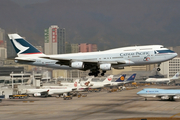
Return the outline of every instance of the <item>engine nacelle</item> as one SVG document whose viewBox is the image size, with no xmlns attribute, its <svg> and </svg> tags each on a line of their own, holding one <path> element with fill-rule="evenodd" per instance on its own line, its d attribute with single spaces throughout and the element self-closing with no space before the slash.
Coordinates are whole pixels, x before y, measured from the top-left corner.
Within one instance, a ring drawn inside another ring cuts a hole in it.
<svg viewBox="0 0 180 120">
<path fill-rule="evenodd" d="M 111 70 L 111 64 L 100 64 L 100 69 L 103 70 Z"/>
<path fill-rule="evenodd" d="M 174 96 L 173 99 L 180 99 L 180 96 Z"/>
<path fill-rule="evenodd" d="M 71 65 L 71 67 L 80 69 L 83 68 L 84 68 L 84 66 L 83 62 L 72 62 Z"/>
<path fill-rule="evenodd" d="M 41 96 L 41 93 L 34 93 L 34 96 Z"/>
<path fill-rule="evenodd" d="M 161 97 L 162 101 L 164 99 L 169 99 L 169 97 L 167 96 L 163 96 Z"/>
</svg>

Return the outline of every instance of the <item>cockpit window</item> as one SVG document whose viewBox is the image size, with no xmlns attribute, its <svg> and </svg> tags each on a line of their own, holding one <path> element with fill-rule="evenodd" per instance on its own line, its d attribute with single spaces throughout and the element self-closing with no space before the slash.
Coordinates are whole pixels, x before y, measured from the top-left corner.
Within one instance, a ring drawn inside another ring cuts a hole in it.
<svg viewBox="0 0 180 120">
<path fill-rule="evenodd" d="M 170 50 L 156 50 L 156 53 L 176 53 L 174 51 Z"/>
</svg>

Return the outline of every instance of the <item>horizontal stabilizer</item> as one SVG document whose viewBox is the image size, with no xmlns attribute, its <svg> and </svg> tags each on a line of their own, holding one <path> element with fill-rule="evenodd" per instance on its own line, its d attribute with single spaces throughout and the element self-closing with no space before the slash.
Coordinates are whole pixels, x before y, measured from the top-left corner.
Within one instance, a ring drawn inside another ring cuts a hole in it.
<svg viewBox="0 0 180 120">
<path fill-rule="evenodd" d="M 35 59 L 27 58 L 15 58 L 15 60 L 22 61 L 31 62 L 35 62 L 36 60 Z"/>
</svg>

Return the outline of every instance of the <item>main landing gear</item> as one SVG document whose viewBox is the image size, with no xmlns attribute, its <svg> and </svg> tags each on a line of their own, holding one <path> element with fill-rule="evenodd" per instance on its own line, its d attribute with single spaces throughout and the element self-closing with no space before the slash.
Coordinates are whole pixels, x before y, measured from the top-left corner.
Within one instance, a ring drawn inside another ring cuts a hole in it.
<svg viewBox="0 0 180 120">
<path fill-rule="evenodd" d="M 90 70 L 89 76 L 92 76 L 97 77 L 100 72 L 99 69 L 94 69 L 96 70 Z M 101 74 L 101 76 L 105 76 L 103 75 L 107 72 L 103 70 Z"/>
</svg>

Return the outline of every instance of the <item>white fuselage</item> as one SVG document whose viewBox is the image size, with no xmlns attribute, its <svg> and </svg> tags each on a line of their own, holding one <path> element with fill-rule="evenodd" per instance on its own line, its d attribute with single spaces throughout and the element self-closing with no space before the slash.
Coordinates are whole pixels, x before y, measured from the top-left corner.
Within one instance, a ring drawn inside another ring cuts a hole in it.
<svg viewBox="0 0 180 120">
<path fill-rule="evenodd" d="M 99 64 L 103 63 L 107 63 L 111 64 L 111 67 L 116 68 L 127 66 L 142 65 L 149 64 L 160 63 L 171 59 L 177 56 L 177 53 L 175 53 L 160 45 L 147 45 L 149 46 L 144 46 L 126 47 L 120 48 L 103 51 L 96 52 L 80 53 L 65 54 L 51 55 L 47 55 L 47 59 L 46 57 L 43 53 L 42 57 L 45 57 L 43 58 L 40 57 L 42 56 L 33 56 L 33 58 L 35 61 L 36 62 L 17 61 L 18 62 L 25 64 L 29 64 L 31 65 L 49 67 L 63 69 L 78 69 L 67 65 L 63 65 L 57 64 L 58 62 L 58 60 L 69 60 L 86 62 L 87 61 L 93 63 L 99 63 Z M 26 57 L 26 55 L 23 55 L 23 59 L 27 58 Z M 27 55 L 27 56 L 29 59 L 30 55 Z M 161 53 L 157 51 L 162 51 L 162 53 Z M 20 56 L 16 58 L 20 58 L 22 56 Z M 164 54 L 163 52 L 164 50 Z"/>
<path fill-rule="evenodd" d="M 106 86 L 106 85 L 110 85 L 112 83 L 110 82 L 91 82 L 90 84 L 92 85 L 88 88 L 93 88 L 91 89 L 98 88 L 102 88 Z"/>
<path fill-rule="evenodd" d="M 169 82 L 170 80 L 170 78 L 149 78 L 144 81 L 148 82 Z"/>
</svg>

